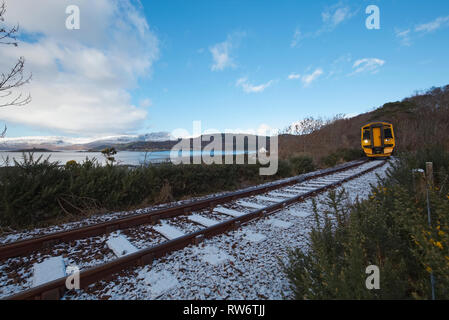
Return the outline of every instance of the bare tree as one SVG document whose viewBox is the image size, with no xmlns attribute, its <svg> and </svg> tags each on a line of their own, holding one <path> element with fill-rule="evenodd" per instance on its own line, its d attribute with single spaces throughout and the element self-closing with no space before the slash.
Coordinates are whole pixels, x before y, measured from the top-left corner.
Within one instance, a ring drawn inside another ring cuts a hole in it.
<svg viewBox="0 0 449 320">
<path fill-rule="evenodd" d="M 29 82 L 31 79 L 32 75 L 26 76 L 24 70 L 25 61 L 24 57 L 20 57 L 14 66 L 6 73 L 1 73 L 0 78 L 0 107 L 13 106 L 22 106 L 28 104 L 31 100 L 31 94 L 25 95 L 21 93 L 15 93 L 14 89 L 18 88 Z M 19 25 L 8 28 L 3 21 L 5 21 L 6 5 L 3 0 L 0 5 L 0 45 L 13 45 L 17 48 L 18 44 L 16 36 L 19 30 Z M 0 138 L 4 136 L 7 130 L 6 125 L 4 129 L 0 134 Z"/>
</svg>

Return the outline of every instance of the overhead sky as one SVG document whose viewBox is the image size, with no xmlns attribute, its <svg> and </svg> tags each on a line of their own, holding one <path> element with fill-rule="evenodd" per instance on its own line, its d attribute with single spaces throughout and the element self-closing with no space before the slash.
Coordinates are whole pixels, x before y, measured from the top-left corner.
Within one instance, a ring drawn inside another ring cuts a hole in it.
<svg viewBox="0 0 449 320">
<path fill-rule="evenodd" d="M 0 72 L 6 72 L 20 55 L 26 58 L 26 70 L 33 73 L 32 82 L 20 89 L 26 93 L 30 91 L 33 101 L 24 107 L 9 107 L 0 109 L 0 123 L 7 123 L 9 137 L 57 135 L 79 137 L 169 131 L 180 128 L 192 131 L 192 121 L 202 121 L 202 129 L 245 131 L 266 126 L 279 129 L 307 116 L 327 116 L 365 112 L 388 101 L 399 100 L 419 90 L 449 84 L 449 0 L 419 1 L 415 0 L 363 1 L 235 0 L 153 0 L 149 1 L 107 0 L 7 0 L 6 25 L 20 24 L 19 47 L 0 45 Z M 80 30 L 66 29 L 68 5 L 77 5 L 80 10 Z M 366 7 L 376 5 L 380 11 L 380 29 L 368 29 Z"/>
</svg>

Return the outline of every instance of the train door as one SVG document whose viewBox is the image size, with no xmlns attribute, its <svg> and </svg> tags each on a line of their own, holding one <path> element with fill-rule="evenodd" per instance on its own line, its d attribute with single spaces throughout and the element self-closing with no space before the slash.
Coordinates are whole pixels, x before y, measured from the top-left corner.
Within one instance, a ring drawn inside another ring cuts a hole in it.
<svg viewBox="0 0 449 320">
<path fill-rule="evenodd" d="M 382 147 L 382 137 L 381 128 L 379 127 L 374 127 L 373 129 L 372 127 L 373 137 L 373 146 L 376 147 Z"/>
</svg>

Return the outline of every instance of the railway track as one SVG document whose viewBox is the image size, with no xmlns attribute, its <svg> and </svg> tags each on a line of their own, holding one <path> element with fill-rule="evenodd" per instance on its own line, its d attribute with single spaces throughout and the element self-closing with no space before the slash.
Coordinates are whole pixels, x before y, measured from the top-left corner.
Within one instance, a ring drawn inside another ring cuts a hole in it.
<svg viewBox="0 0 449 320">
<path fill-rule="evenodd" d="M 387 161 L 377 162 L 357 161 L 335 168 L 292 178 L 281 181 L 209 198 L 169 208 L 156 210 L 149 213 L 139 214 L 107 222 L 7 244 L 0 247 L 0 259 L 5 265 L 11 264 L 10 270 L 18 265 L 18 260 L 27 255 L 21 262 L 31 268 L 31 262 L 63 253 L 65 260 L 74 261 L 74 264 L 81 266 L 80 279 L 80 287 L 84 288 L 102 279 L 111 279 L 115 273 L 127 268 L 151 264 L 153 260 L 192 244 L 198 244 L 204 240 L 237 228 L 253 220 L 267 216 L 289 205 L 320 193 L 383 166 Z M 33 287 L 6 297 L 6 299 L 59 299 L 66 290 L 66 276 Z M 132 247 L 128 252 L 117 252 L 111 244 L 111 238 L 116 240 L 118 236 Z M 29 278 L 29 273 L 23 272 L 25 278 Z M 83 259 L 92 261 L 86 263 Z"/>
</svg>

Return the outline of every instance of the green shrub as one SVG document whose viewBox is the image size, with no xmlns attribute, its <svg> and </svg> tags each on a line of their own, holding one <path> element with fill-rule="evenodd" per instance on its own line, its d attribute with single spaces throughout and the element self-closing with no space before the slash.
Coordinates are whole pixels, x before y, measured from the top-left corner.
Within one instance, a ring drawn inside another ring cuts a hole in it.
<svg viewBox="0 0 449 320">
<path fill-rule="evenodd" d="M 312 171 L 316 169 L 312 158 L 308 156 L 295 156 L 288 159 L 292 168 L 293 174 L 293 175 L 297 175 Z"/>
<path fill-rule="evenodd" d="M 326 156 L 321 159 L 321 163 L 327 167 L 332 167 L 336 165 L 341 162 L 346 162 L 356 160 L 361 158 L 364 157 L 363 149 L 359 148 L 350 149 L 348 148 L 342 148 Z"/>
<path fill-rule="evenodd" d="M 432 225 L 428 226 L 426 193 L 422 178 L 413 175 L 411 169 L 425 160 L 435 162 L 435 172 L 447 172 L 445 168 L 449 165 L 447 152 L 436 147 L 432 152 L 424 150 L 414 154 L 403 155 L 399 162 L 395 163 L 385 179 L 380 179 L 377 187 L 373 186 L 369 199 L 351 205 L 347 205 L 345 192 L 329 192 L 323 212 L 314 209 L 315 223 L 311 232 L 309 245 L 305 250 L 295 249 L 290 251 L 288 260 L 283 266 L 296 299 L 427 299 L 431 298 L 430 277 L 431 271 L 435 278 L 436 298 L 441 299 L 449 299 L 449 192 L 445 186 L 448 175 L 438 178 L 436 184 L 429 192 Z M 365 286 L 366 275 L 365 270 L 368 265 L 377 265 L 380 270 L 380 290 L 367 290 Z"/>
<path fill-rule="evenodd" d="M 338 153 L 332 153 L 327 156 L 321 159 L 321 163 L 325 165 L 327 167 L 332 167 L 336 165 L 340 159 Z"/>
<path fill-rule="evenodd" d="M 385 104 L 381 107 L 373 111 L 370 118 L 371 121 L 378 121 L 384 119 L 389 119 L 393 118 L 397 116 L 401 113 L 406 113 L 410 115 L 415 115 L 414 111 L 417 109 L 417 105 L 413 102 L 405 100 L 405 101 L 390 102 Z"/>
<path fill-rule="evenodd" d="M 41 157 L 37 159 L 31 154 L 25 155 L 22 163 L 16 162 L 14 166 L 0 168 L 0 226 L 7 226 L 15 228 L 44 225 L 65 217 L 90 214 L 101 211 L 120 210 L 188 197 L 235 189 L 240 187 L 286 177 L 292 174 L 291 164 L 287 161 L 279 161 L 277 174 L 272 176 L 259 176 L 260 164 L 206 165 L 202 164 L 182 165 L 175 165 L 168 163 L 131 168 L 110 164 L 103 166 L 94 159 L 87 159 L 81 163 L 70 161 L 63 165 Z M 302 171 L 314 169 L 305 160 Z"/>
</svg>

